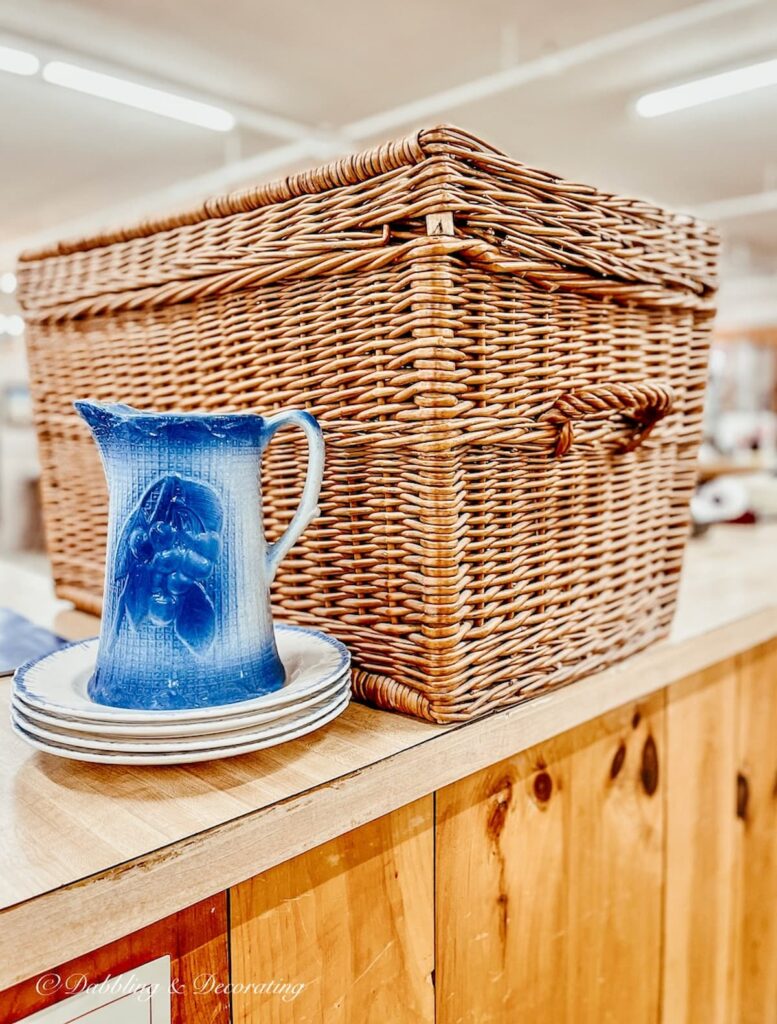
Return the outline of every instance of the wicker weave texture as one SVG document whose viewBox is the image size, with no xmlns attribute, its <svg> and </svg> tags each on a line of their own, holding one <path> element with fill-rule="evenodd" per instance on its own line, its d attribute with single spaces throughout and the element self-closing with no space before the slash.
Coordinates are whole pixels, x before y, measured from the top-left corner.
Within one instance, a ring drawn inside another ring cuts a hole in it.
<svg viewBox="0 0 777 1024">
<path fill-rule="evenodd" d="M 86 609 L 99 609 L 106 524 L 105 487 L 96 452 L 70 404 L 75 397 L 121 400 L 144 408 L 271 410 L 305 406 L 322 421 L 328 447 L 321 515 L 281 566 L 273 595 L 279 617 L 328 629 L 353 649 L 357 693 L 372 703 L 439 721 L 463 720 L 581 677 L 664 636 L 672 619 L 694 481 L 716 277 L 717 243 L 714 233 L 692 220 L 527 169 L 456 128 L 436 128 L 303 176 L 210 202 L 184 215 L 24 256 L 19 271 L 41 452 L 45 513 L 58 591 Z M 299 499 L 303 453 L 296 436 L 274 439 L 264 458 L 267 533 L 279 532 Z"/>
</svg>

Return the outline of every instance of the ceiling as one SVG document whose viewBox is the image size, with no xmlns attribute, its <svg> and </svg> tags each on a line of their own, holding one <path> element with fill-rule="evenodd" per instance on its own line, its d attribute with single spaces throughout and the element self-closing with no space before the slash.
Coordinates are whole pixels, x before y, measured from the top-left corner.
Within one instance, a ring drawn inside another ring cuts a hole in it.
<svg viewBox="0 0 777 1024">
<path fill-rule="evenodd" d="M 395 0 L 390 4 L 357 0 L 291 3 L 245 0 L 0 0 L 0 42 L 167 88 L 233 109 L 240 127 L 227 135 L 195 128 L 49 85 L 41 79 L 0 74 L 2 117 L 2 187 L 0 191 L 0 270 L 23 246 L 189 205 L 205 194 L 278 175 L 423 124 L 451 121 L 470 129 L 521 160 L 610 189 L 721 217 L 731 266 L 760 273 L 777 268 L 777 86 L 649 121 L 635 116 L 634 99 L 646 91 L 777 55 L 777 0 L 545 0 L 541 5 L 515 0 Z"/>
</svg>

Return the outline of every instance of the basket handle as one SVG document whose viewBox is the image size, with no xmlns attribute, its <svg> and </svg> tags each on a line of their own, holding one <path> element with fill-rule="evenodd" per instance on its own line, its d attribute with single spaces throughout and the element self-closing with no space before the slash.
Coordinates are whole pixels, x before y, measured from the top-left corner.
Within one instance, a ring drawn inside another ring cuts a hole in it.
<svg viewBox="0 0 777 1024">
<path fill-rule="evenodd" d="M 619 412 L 634 424 L 635 428 L 630 437 L 620 449 L 619 454 L 632 451 L 641 445 L 658 422 L 671 411 L 675 395 L 670 385 L 664 382 L 656 381 L 640 383 L 616 383 L 586 386 L 561 395 L 541 419 L 559 428 L 553 457 L 562 457 L 570 448 L 574 440 L 574 421 L 601 417 L 604 413 Z"/>
</svg>

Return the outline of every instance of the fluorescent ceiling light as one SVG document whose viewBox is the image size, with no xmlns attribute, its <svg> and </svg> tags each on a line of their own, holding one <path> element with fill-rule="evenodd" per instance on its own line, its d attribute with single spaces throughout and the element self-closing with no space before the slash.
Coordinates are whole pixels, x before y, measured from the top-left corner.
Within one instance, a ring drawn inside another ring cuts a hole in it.
<svg viewBox="0 0 777 1024">
<path fill-rule="evenodd" d="M 777 84 L 777 58 L 767 61 L 699 79 L 644 95 L 637 101 L 636 110 L 643 117 L 654 117 Z"/>
<path fill-rule="evenodd" d="M 40 60 L 31 53 L 21 50 L 0 45 L 0 70 L 20 75 L 36 75 L 40 67 Z"/>
<path fill-rule="evenodd" d="M 226 132 L 235 127 L 235 117 L 226 110 L 160 90 L 60 61 L 51 61 L 43 67 L 43 78 L 50 83 L 163 116 L 217 131 Z"/>
</svg>

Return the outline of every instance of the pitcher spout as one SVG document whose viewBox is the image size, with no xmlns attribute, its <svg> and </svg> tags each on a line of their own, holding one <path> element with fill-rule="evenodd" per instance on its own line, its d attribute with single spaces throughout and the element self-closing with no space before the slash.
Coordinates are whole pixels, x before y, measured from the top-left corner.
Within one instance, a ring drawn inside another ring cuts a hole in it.
<svg viewBox="0 0 777 1024">
<path fill-rule="evenodd" d="M 139 411 L 123 403 L 106 403 L 87 400 L 76 400 L 74 404 L 75 409 L 90 428 L 96 440 L 101 442 L 114 434 L 118 426 L 124 424 L 129 416 L 140 415 Z"/>
</svg>

